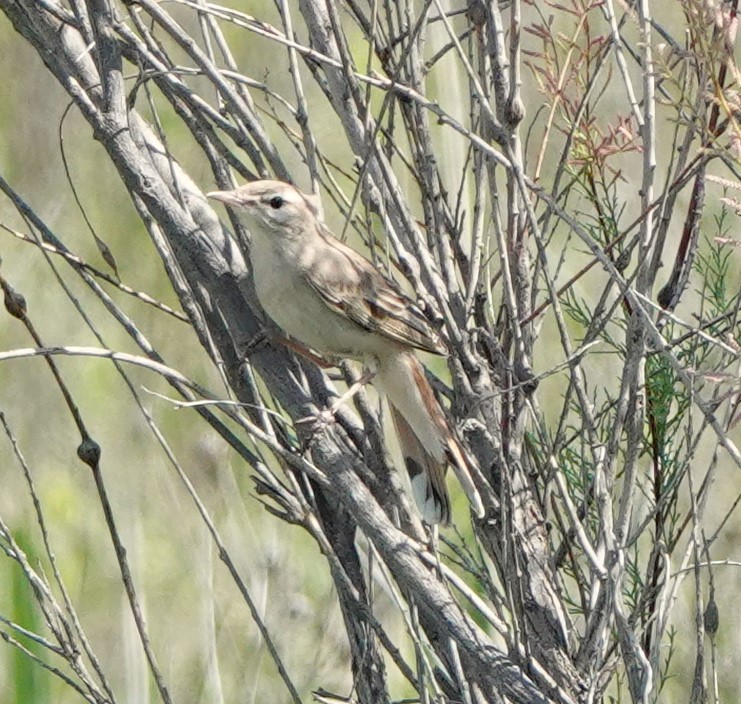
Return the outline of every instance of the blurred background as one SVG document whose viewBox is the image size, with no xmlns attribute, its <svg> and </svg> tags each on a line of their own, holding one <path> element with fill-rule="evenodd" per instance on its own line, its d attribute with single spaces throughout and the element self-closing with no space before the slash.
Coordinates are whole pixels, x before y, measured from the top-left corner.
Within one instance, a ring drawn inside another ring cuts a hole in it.
<svg viewBox="0 0 741 704">
<path fill-rule="evenodd" d="M 131 394 L 110 361 L 85 358 L 56 360 L 102 453 L 102 471 L 153 642 L 165 658 L 160 663 L 175 702 L 285 702 L 285 690 L 243 599 L 222 564 L 193 502 L 153 436 Z M 252 497 L 249 469 L 192 410 L 177 408 L 143 389 L 174 396 L 171 387 L 153 373 L 129 367 L 126 371 L 217 524 L 285 660 L 286 667 L 303 694 L 320 685 L 344 691 L 349 687 L 347 642 L 332 593 L 332 583 L 313 540 L 266 513 Z M 68 248 L 90 264 L 110 273 L 98 250 L 65 174 L 63 155 L 88 219 L 114 255 L 122 282 L 180 311 L 179 304 L 152 243 L 104 150 L 93 140 L 90 128 L 33 49 L 0 14 L 0 57 L 7 73 L 0 87 L 0 172 Z M 152 686 L 90 470 L 75 455 L 80 437 L 44 359 L 38 358 L 0 363 L 0 409 L 29 467 L 45 514 L 51 544 L 71 600 L 75 604 L 88 637 L 121 702 L 149 702 Z M 96 301 L 91 306 L 86 288 L 66 263 L 3 231 L 0 237 L 2 275 L 26 298 L 29 315 L 45 345 L 92 346 L 137 353 L 129 338 Z M 119 292 L 108 290 L 170 365 L 223 395 L 224 386 L 189 325 Z M 0 445 L 0 516 L 36 569 L 49 573 L 49 565 L 37 551 L 41 537 L 27 483 L 4 433 Z M 82 697 L 15 648 L 0 647 L 0 701 L 9 704 L 80 702 Z M 0 558 L 0 615 L 39 633 L 46 631 L 29 586 L 15 562 Z M 205 191 L 215 187 L 207 164 L 200 158 L 188 163 L 188 133 L 173 120 L 167 126 L 173 149 Z M 22 325 L 2 310 L 0 332 L 3 350 L 35 346 Z M 1 224 L 27 234 L 28 228 L 7 199 L 0 203 Z M 105 342 L 102 346 L 82 319 L 57 277 L 81 300 Z M 43 650 L 20 638 L 32 653 Z"/>
<path fill-rule="evenodd" d="M 152 433 L 134 397 L 109 360 L 56 357 L 56 361 L 102 453 L 102 470 L 116 523 L 126 549 L 139 600 L 173 700 L 183 704 L 213 702 L 280 702 L 290 700 L 247 606 L 223 564 L 188 491 Z M 155 691 L 131 614 L 91 471 L 76 456 L 80 436 L 44 358 L 27 358 L 0 362 L 0 407 L 5 427 L 0 439 L 0 519 L 36 570 L 52 579 L 32 498 L 16 451 L 24 457 L 44 512 L 49 541 L 71 602 L 120 702 L 148 702 Z M 349 649 L 324 558 L 304 532 L 270 516 L 253 496 L 249 469 L 192 409 L 180 408 L 157 394 L 173 397 L 173 389 L 151 371 L 128 367 L 127 371 L 144 407 L 157 424 L 217 526 L 302 697 L 321 687 L 350 694 Z M 112 274 L 88 226 L 111 248 L 121 282 L 179 311 L 179 304 L 158 256 L 116 172 L 85 121 L 31 47 L 0 14 L 0 55 L 4 77 L 0 84 L 0 174 L 71 251 L 94 267 Z M 138 353 L 131 341 L 63 260 L 19 239 L 8 230 L 28 233 L 26 224 L 6 198 L 0 201 L 0 273 L 26 300 L 30 317 L 44 346 L 91 346 Z M 223 396 L 227 390 L 188 323 L 108 285 L 106 289 L 172 367 Z M 15 638 L 27 653 L 9 645 L 0 646 L 0 701 L 9 704 L 63 704 L 81 701 L 81 695 L 33 660 L 46 650 L 7 626 L 2 636 Z M 254 37 L 239 41 L 239 29 L 225 26 L 241 70 L 280 93 L 290 93 L 285 57 L 271 42 Z M 37 633 L 48 633 L 31 588 L 15 560 L 0 557 L 0 616 Z M 677 650 L 661 701 L 685 699 L 692 665 L 691 650 L 683 642 L 694 629 L 694 604 L 681 594 L 667 651 Z M 717 568 L 714 584 L 721 614 L 738 613 L 741 579 L 736 562 L 739 522 L 732 512 L 716 552 L 729 564 Z M 209 166 L 163 101 L 160 114 L 171 150 L 196 183 L 206 191 L 215 186 Z M 725 627 L 722 619 L 718 637 L 726 662 L 717 670 L 726 702 L 741 689 L 741 674 L 734 665 L 741 630 Z M 330 112 L 312 115 L 316 135 L 340 165 L 350 155 Z M 738 470 L 725 462 L 716 476 L 723 489 L 712 497 L 720 517 L 741 497 Z M 3 311 L 0 315 L 0 347 L 3 351 L 37 346 L 20 322 Z M 437 134 L 440 159 L 458 173 L 465 158 L 459 141 L 448 132 Z M 464 83 L 452 73 L 427 85 L 453 112 Z M 379 618 L 402 640 L 404 625 L 381 588 L 376 595 Z M 277 129 L 272 135 L 301 187 L 309 185 L 299 158 Z M 626 209 L 638 210 L 639 171 L 620 174 Z M 280 25 L 272 3 L 246 2 L 240 8 Z M 533 79 L 524 88 L 528 115 L 537 126 L 539 90 Z M 562 267 L 564 278 L 589 258 L 578 245 Z M 739 289 L 739 256 L 729 261 L 728 287 Z M 615 80 L 615 94 L 602 104 L 626 107 L 620 84 Z M 553 413 L 557 412 L 562 381 L 548 379 L 543 388 L 553 385 Z M 614 375 L 610 365 L 593 362 L 594 379 Z M 80 300 L 102 340 L 97 339 L 75 306 Z M 534 362 L 540 371 L 550 363 L 547 343 Z M 394 672 L 390 672 L 400 699 L 408 692 Z M 592 285 L 588 276 L 575 289 L 586 296 Z M 708 461 L 710 449 L 697 449 L 697 462 Z M 307 89 L 309 101 L 323 102 L 317 89 Z M 179 15 L 186 26 L 196 27 L 186 9 Z M 545 322 L 542 336 L 554 335 L 552 320 Z M 537 138 L 529 146 L 532 161 L 537 158 Z M 659 153 L 671 153 L 672 144 L 661 142 Z M 551 30 L 568 20 L 559 14 Z M 364 46 L 353 47 L 360 60 Z"/>
</svg>

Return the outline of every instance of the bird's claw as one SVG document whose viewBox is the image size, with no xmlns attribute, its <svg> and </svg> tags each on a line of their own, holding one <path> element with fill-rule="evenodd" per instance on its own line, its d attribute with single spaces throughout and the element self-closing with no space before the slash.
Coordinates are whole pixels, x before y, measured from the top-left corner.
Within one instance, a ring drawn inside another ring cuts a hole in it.
<svg viewBox="0 0 741 704">
<path fill-rule="evenodd" d="M 308 425 L 313 433 L 328 427 L 336 421 L 335 415 L 337 409 L 333 406 L 319 411 L 309 416 L 300 419 L 294 422 L 297 425 Z"/>
<path fill-rule="evenodd" d="M 319 435 L 336 422 L 335 414 L 337 409 L 334 405 L 317 412 L 311 415 L 300 419 L 295 422 L 296 426 L 306 428 L 301 434 L 305 437 L 302 443 L 304 450 L 310 449 L 313 443 Z"/>
</svg>

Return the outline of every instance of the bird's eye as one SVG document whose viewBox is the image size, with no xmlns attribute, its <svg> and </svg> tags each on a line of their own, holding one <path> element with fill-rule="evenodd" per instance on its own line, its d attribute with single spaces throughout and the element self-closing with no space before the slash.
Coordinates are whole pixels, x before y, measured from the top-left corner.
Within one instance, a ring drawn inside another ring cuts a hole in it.
<svg viewBox="0 0 741 704">
<path fill-rule="evenodd" d="M 281 208 L 285 202 L 283 198 L 279 195 L 275 195 L 268 200 L 269 204 L 273 209 L 277 210 Z"/>
</svg>

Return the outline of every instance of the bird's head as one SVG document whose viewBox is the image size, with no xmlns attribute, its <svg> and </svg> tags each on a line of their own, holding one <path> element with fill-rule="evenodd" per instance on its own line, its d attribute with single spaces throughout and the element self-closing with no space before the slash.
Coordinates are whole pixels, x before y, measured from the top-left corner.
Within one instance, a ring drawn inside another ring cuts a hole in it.
<svg viewBox="0 0 741 704">
<path fill-rule="evenodd" d="M 232 191 L 217 191 L 208 193 L 207 197 L 220 201 L 235 208 L 246 217 L 248 225 L 272 236 L 298 236 L 321 218 L 321 207 L 317 196 L 307 195 L 288 183 L 270 180 L 262 180 L 248 183 Z"/>
</svg>

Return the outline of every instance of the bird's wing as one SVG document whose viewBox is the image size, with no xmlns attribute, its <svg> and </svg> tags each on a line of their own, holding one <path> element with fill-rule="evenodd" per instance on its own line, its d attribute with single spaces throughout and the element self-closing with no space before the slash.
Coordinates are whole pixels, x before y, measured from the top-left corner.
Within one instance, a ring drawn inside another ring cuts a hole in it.
<svg viewBox="0 0 741 704">
<path fill-rule="evenodd" d="M 330 235 L 322 234 L 327 246 L 305 271 L 306 280 L 332 310 L 348 318 L 370 332 L 376 332 L 403 344 L 437 354 L 445 354 L 445 347 L 421 310 L 400 289 L 397 284 L 383 275 L 365 258 Z"/>
</svg>

